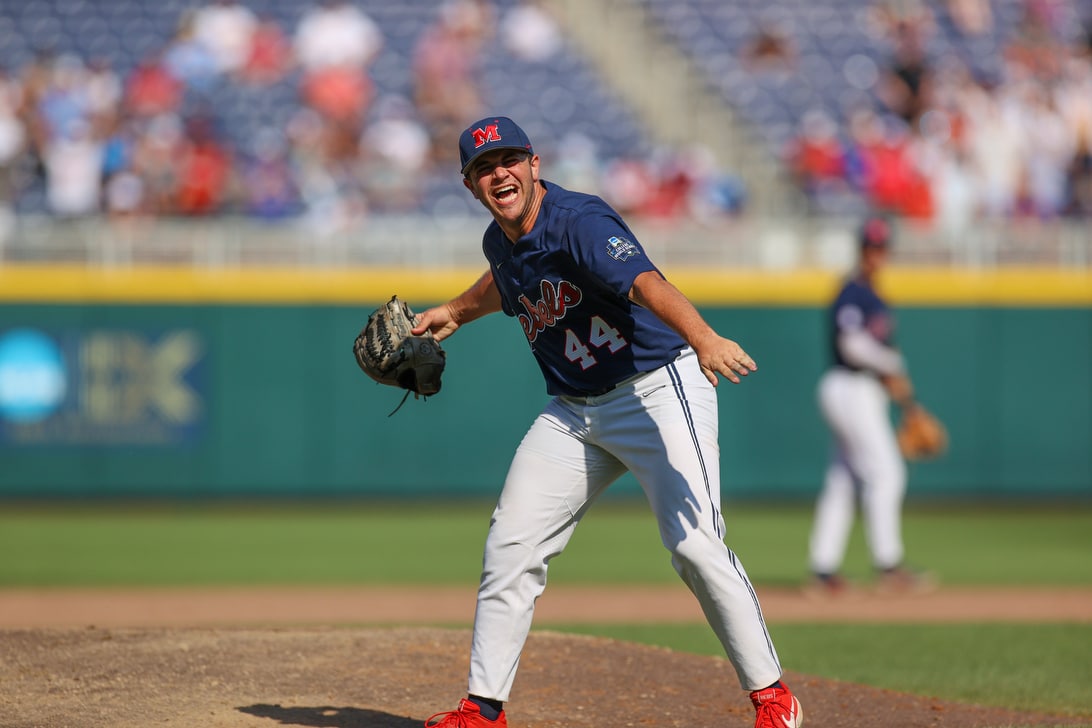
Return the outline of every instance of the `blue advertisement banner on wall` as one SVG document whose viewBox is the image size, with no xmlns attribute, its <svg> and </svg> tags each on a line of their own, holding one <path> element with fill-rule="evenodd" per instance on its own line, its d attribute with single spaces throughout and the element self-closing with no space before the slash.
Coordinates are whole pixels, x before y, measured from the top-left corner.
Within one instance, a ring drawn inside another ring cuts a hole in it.
<svg viewBox="0 0 1092 728">
<path fill-rule="evenodd" d="M 35 446 L 171 446 L 194 443 L 200 438 L 206 421 L 206 364 L 207 348 L 199 332 L 188 329 L 137 330 L 121 328 L 51 330 L 29 327 L 0 329 L 0 448 Z"/>
<path fill-rule="evenodd" d="M 496 497 L 514 451 L 533 417 L 548 402 L 541 379 L 507 316 L 485 317 L 452 339 L 443 394 L 407 405 L 389 419 L 402 394 L 363 377 L 350 351 L 364 313 L 358 306 L 296 305 L 78 304 L 0 305 L 0 498 L 269 496 Z M 944 457 L 909 467 L 912 497 L 1092 497 L 1092 309 L 998 307 L 918 308 L 900 312 L 900 331 L 917 390 L 948 426 L 952 446 Z M 719 387 L 723 490 L 729 498 L 816 497 L 829 445 L 813 390 L 826 360 L 820 308 L 705 308 L 703 312 L 714 329 L 733 332 L 760 356 L 760 372 L 743 386 Z M 995 355 L 1014 346 L 1034 349 L 1043 376 L 1030 376 L 1020 361 Z M 277 348 L 256 366 L 255 353 Z M 473 438 L 451 437 L 473 425 Z M 946 351 L 942 362 L 928 352 Z"/>
</svg>

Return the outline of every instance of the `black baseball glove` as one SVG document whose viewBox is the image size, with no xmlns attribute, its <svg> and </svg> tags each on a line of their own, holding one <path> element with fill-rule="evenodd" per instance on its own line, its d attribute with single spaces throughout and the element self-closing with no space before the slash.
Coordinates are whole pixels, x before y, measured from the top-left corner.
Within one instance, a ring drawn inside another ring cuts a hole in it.
<svg viewBox="0 0 1092 728">
<path fill-rule="evenodd" d="M 407 398 L 409 393 L 425 397 L 438 393 L 441 387 L 441 378 L 446 362 L 446 354 L 430 331 L 420 335 L 412 335 L 411 330 L 415 324 L 416 318 L 410 307 L 396 296 L 392 296 L 391 300 L 374 311 L 355 340 L 353 349 L 356 360 L 361 369 L 376 382 L 405 389 Z"/>
</svg>

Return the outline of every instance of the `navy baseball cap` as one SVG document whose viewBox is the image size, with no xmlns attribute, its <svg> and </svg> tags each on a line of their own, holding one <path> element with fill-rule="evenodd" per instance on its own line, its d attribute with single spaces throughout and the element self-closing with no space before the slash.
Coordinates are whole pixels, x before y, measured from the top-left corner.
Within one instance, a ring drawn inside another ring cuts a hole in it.
<svg viewBox="0 0 1092 728">
<path fill-rule="evenodd" d="M 484 153 L 497 149 L 519 149 L 534 154 L 530 140 L 522 129 L 511 118 L 499 117 L 488 117 L 472 124 L 461 133 L 459 141 L 461 171 L 464 176 L 472 162 Z"/>
<path fill-rule="evenodd" d="M 890 220 L 880 216 L 874 216 L 867 219 L 862 225 L 859 232 L 859 241 L 861 248 L 885 248 L 890 245 L 892 237 L 892 230 Z"/>
</svg>

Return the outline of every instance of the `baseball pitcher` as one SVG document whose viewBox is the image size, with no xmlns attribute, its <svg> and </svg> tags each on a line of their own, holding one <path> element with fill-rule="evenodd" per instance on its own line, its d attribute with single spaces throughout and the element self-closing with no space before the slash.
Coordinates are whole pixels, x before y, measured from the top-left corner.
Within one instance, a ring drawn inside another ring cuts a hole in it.
<svg viewBox="0 0 1092 728">
<path fill-rule="evenodd" d="M 460 135 L 459 148 L 465 187 L 493 216 L 482 241 L 489 268 L 464 294 L 420 314 L 414 334 L 429 332 L 440 342 L 479 317 L 499 311 L 516 320 L 553 398 L 534 420 L 512 459 L 487 535 L 473 631 L 468 694 L 455 710 L 433 716 L 425 725 L 446 728 L 503 728 L 508 725 L 503 706 L 512 688 L 537 599 L 545 590 L 549 561 L 562 552 L 579 523 L 608 486 L 626 471 L 633 472 L 648 499 L 676 571 L 696 597 L 756 708 L 758 728 L 796 728 L 803 724 L 800 703 L 781 680 L 782 670 L 753 588 L 738 557 L 725 546 L 720 498 L 717 397 L 718 376 L 737 384 L 757 366 L 739 344 L 716 333 L 681 292 L 663 277 L 621 217 L 599 197 L 569 191 L 540 178 L 540 160 L 523 130 L 512 119 L 497 116 L 473 123 Z"/>
</svg>

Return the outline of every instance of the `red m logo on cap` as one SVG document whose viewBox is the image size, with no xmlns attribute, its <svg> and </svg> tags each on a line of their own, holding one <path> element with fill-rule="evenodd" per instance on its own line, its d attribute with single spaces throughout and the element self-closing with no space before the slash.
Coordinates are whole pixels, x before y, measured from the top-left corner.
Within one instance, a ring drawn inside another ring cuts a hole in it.
<svg viewBox="0 0 1092 728">
<path fill-rule="evenodd" d="M 488 142 L 501 141 L 501 137 L 498 132 L 498 128 L 496 124 L 486 125 L 485 129 L 480 128 L 473 130 L 472 134 L 475 142 L 475 148 L 479 148 Z"/>
</svg>

